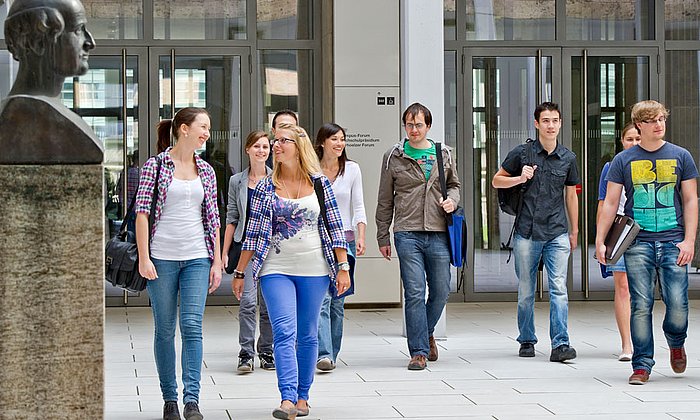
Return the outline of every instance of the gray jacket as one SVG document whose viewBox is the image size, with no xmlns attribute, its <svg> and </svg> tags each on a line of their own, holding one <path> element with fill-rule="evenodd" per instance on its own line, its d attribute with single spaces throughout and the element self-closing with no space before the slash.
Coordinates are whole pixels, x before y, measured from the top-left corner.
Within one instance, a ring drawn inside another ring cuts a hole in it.
<svg viewBox="0 0 700 420">
<path fill-rule="evenodd" d="M 445 213 L 439 203 L 442 196 L 437 165 L 432 170 L 429 178 L 426 182 L 425 176 L 418 162 L 406 155 L 403 150 L 403 143 L 397 143 L 383 156 L 381 171 L 377 206 L 375 218 L 377 227 L 377 240 L 380 247 L 390 245 L 390 238 L 389 229 L 393 221 L 393 231 L 447 231 Z M 450 146 L 442 145 L 442 151 L 448 197 L 458 204 L 460 200 L 460 184 L 455 165 L 452 159 Z"/>
<path fill-rule="evenodd" d="M 235 242 L 242 242 L 245 226 L 248 202 L 248 180 L 249 168 L 232 176 L 229 181 L 228 200 L 226 219 L 226 224 L 232 224 L 236 226 L 233 239 Z M 269 167 L 266 167 L 267 176 L 271 175 L 272 171 Z"/>
</svg>

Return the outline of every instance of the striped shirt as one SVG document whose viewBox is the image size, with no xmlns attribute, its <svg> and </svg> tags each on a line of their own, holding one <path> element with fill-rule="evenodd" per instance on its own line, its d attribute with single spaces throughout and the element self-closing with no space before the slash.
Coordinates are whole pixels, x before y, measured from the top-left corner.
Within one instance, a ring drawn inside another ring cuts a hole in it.
<svg viewBox="0 0 700 420">
<path fill-rule="evenodd" d="M 257 280 L 257 276 L 270 249 L 272 234 L 273 202 L 275 195 L 275 189 L 271 176 L 267 176 L 257 184 L 250 203 L 248 226 L 246 233 L 246 239 L 243 245 L 243 250 L 250 250 L 255 251 L 251 264 L 254 280 Z M 312 174 L 310 178 L 314 180 L 320 177 L 323 185 L 325 204 L 329 226 L 331 231 L 327 233 L 321 213 L 319 214 L 317 224 L 321 238 L 322 246 L 325 259 L 329 267 L 331 281 L 329 288 L 332 296 L 337 294 L 335 283 L 337 271 L 334 248 L 342 248 L 347 249 L 347 243 L 345 239 L 342 221 L 331 185 L 325 176 Z"/>
<path fill-rule="evenodd" d="M 204 199 L 202 203 L 202 217 L 207 248 L 210 259 L 214 259 L 215 242 L 217 230 L 220 226 L 220 221 L 217 200 L 217 188 L 215 172 L 213 168 L 195 153 L 196 166 L 204 188 Z M 156 157 L 151 157 L 146 161 L 141 170 L 139 186 L 136 196 L 135 212 L 150 214 L 150 210 L 158 165 Z M 170 155 L 170 147 L 157 156 L 162 162 L 158 186 L 159 194 L 155 207 L 154 223 L 151 232 L 151 238 L 155 234 L 162 212 L 163 206 L 167 197 L 167 191 L 173 179 L 175 167 Z"/>
</svg>

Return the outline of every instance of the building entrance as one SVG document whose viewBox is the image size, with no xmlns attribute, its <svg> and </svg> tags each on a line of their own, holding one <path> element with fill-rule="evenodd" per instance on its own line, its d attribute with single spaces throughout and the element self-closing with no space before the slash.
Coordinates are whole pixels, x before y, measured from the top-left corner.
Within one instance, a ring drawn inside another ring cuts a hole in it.
<svg viewBox="0 0 700 420">
<path fill-rule="evenodd" d="M 594 257 L 595 219 L 600 168 L 621 148 L 616 145 L 622 128 L 629 119 L 631 105 L 640 100 L 658 97 L 657 48 L 635 48 L 634 53 L 619 49 L 521 48 L 499 48 L 497 56 L 491 48 L 464 48 L 464 125 L 466 133 L 461 154 L 465 163 L 461 173 L 474 173 L 472 178 L 465 176 L 464 195 L 473 225 L 474 259 L 465 281 L 465 300 L 515 300 L 517 296 L 517 279 L 512 258 L 508 264 L 509 251 L 506 246 L 515 219 L 499 211 L 496 189 L 491 186 L 491 179 L 510 150 L 527 139 L 536 137 L 533 112 L 536 104 L 547 100 L 559 103 L 563 120 L 560 141 L 577 154 L 582 183 L 579 204 L 579 243 L 570 260 L 568 287 L 571 299 L 613 299 L 613 282 L 602 279 Z M 539 281 L 538 294 L 544 300 L 547 296 L 547 283 Z"/>
</svg>

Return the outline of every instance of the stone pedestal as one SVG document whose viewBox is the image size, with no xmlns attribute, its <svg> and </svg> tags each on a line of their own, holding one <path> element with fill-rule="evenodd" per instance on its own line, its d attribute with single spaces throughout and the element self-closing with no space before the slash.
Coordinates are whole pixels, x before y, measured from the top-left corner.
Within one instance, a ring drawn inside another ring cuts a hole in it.
<svg viewBox="0 0 700 420">
<path fill-rule="evenodd" d="M 101 164 L 85 165 L 0 165 L 0 410 L 2 419 L 103 419 L 103 346 L 104 284 L 103 169 Z"/>
</svg>

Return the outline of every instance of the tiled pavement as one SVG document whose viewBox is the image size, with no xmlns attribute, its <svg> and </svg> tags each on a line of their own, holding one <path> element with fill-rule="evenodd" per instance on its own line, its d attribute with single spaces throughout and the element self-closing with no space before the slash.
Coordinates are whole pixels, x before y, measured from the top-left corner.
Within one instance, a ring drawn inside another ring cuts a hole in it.
<svg viewBox="0 0 700 420">
<path fill-rule="evenodd" d="M 643 386 L 628 386 L 627 379 L 631 372 L 630 364 L 616 361 L 619 339 L 614 320 L 612 302 L 571 302 L 569 328 L 572 344 L 578 350 L 578 358 L 567 364 L 549 362 L 548 303 L 536 303 L 536 320 L 540 341 L 535 359 L 517 358 L 515 303 L 449 304 L 447 312 L 448 340 L 439 341 L 440 360 L 430 363 L 426 371 L 408 371 L 406 343 L 401 334 L 401 309 L 347 310 L 343 347 L 337 369 L 331 373 L 317 374 L 311 392 L 311 419 L 533 419 L 700 419 L 700 301 L 691 301 L 689 338 L 686 344 L 689 360 L 686 374 L 676 375 L 670 369 L 666 344 L 661 329 L 663 303 L 657 302 L 654 319 L 657 363 L 649 383 Z M 271 419 L 271 411 L 279 402 L 275 374 L 258 368 L 251 374 L 239 375 L 234 372 L 238 347 L 237 307 L 206 307 L 204 336 L 204 360 L 200 406 L 207 420 L 253 419 Z M 150 308 L 107 308 L 105 336 L 106 381 L 105 392 L 106 419 L 159 419 L 162 406 L 152 351 L 152 321 Z"/>
</svg>

